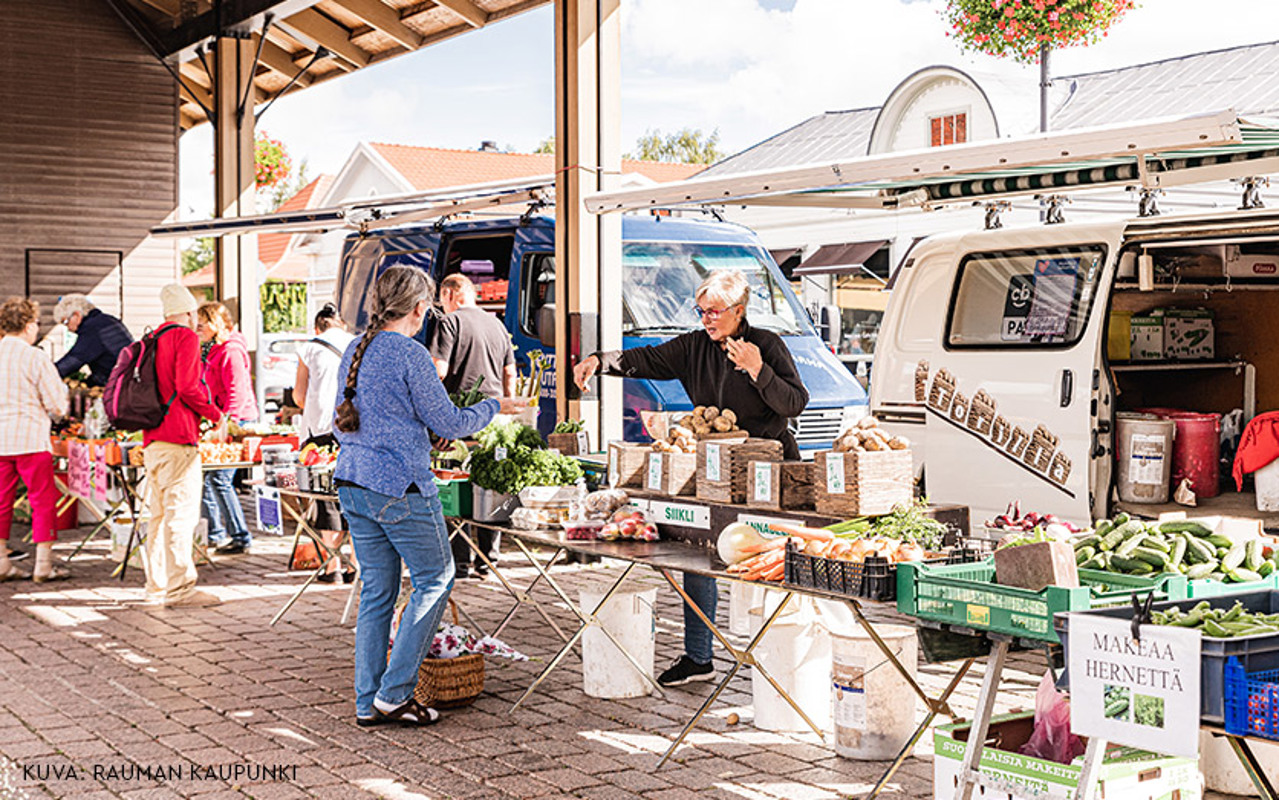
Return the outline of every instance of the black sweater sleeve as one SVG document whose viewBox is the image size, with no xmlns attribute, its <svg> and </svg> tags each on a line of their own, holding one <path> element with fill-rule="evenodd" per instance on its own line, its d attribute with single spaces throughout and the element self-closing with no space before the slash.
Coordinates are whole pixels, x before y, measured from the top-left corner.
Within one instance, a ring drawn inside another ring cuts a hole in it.
<svg viewBox="0 0 1279 800">
<path fill-rule="evenodd" d="M 633 378 L 660 380 L 680 379 L 688 374 L 689 335 L 705 335 L 698 331 L 694 334 L 683 334 L 661 344 L 626 350 L 599 352 L 595 354 L 601 361 L 601 374 Z"/>
<path fill-rule="evenodd" d="M 778 415 L 785 418 L 798 417 L 807 406 L 809 395 L 799 375 L 789 351 L 779 337 L 769 337 L 756 345 L 760 347 L 763 365 L 754 383 L 762 399 Z"/>
</svg>

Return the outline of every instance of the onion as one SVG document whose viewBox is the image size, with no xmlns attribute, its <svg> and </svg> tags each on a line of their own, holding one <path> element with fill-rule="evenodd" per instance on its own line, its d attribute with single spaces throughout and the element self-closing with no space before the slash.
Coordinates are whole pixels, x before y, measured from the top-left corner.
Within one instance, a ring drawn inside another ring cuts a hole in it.
<svg viewBox="0 0 1279 800">
<path fill-rule="evenodd" d="M 770 540 L 750 525 L 738 522 L 726 526 L 719 535 L 717 542 L 717 550 L 720 559 L 730 566 L 754 555 L 742 552 L 743 548 L 755 546 L 765 543 Z"/>
</svg>

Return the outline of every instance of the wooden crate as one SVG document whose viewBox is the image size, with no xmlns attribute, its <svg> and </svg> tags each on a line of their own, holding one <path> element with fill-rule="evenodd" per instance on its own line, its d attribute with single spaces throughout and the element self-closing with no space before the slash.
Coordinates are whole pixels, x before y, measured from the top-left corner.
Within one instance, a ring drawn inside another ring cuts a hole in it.
<svg viewBox="0 0 1279 800">
<path fill-rule="evenodd" d="M 697 457 L 695 453 L 670 452 L 660 452 L 654 451 L 649 454 L 645 476 L 644 489 L 672 496 L 693 495 L 696 483 Z"/>
<path fill-rule="evenodd" d="M 644 483 L 648 455 L 651 451 L 650 445 L 621 442 L 614 442 L 609 444 L 608 457 L 608 479 L 611 487 L 642 487 Z"/>
<path fill-rule="evenodd" d="M 898 505 L 911 502 L 913 495 L 913 468 L 910 450 L 887 450 L 872 452 L 860 452 L 854 451 L 839 453 L 827 451 L 817 453 L 814 466 L 815 506 L 819 513 L 841 516 L 879 515 L 889 513 Z"/>
<path fill-rule="evenodd" d="M 699 499 L 729 503 L 745 503 L 747 496 L 747 485 L 750 461 L 762 461 L 781 462 L 783 449 L 780 442 L 766 439 L 751 438 L 741 441 L 698 441 L 696 494 Z"/>
<path fill-rule="evenodd" d="M 582 455 L 590 453 L 589 442 L 589 437 L 586 431 L 581 431 L 576 433 L 552 433 L 547 436 L 548 447 L 554 449 L 567 456 Z"/>
<path fill-rule="evenodd" d="M 753 508 L 801 510 L 810 510 L 814 507 L 813 463 L 799 461 L 777 462 L 766 461 L 750 461 L 748 465 L 746 505 Z"/>
</svg>

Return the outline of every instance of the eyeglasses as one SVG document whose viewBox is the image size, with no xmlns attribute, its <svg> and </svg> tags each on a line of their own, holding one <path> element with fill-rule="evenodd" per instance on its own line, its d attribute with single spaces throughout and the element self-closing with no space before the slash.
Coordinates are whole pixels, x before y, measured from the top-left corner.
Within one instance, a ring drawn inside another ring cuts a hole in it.
<svg viewBox="0 0 1279 800">
<path fill-rule="evenodd" d="M 740 303 L 735 303 L 723 309 L 704 309 L 699 306 L 695 306 L 694 310 L 697 315 L 702 318 L 714 322 L 718 320 L 721 316 L 733 307 L 740 305 Z"/>
</svg>

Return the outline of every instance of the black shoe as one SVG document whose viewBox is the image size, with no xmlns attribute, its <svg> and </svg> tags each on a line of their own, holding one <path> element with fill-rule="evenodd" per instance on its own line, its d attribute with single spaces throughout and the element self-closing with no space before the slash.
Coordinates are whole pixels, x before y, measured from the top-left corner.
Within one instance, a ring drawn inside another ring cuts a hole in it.
<svg viewBox="0 0 1279 800">
<path fill-rule="evenodd" d="M 700 664 L 684 654 L 657 678 L 657 683 L 664 687 L 674 687 L 697 681 L 709 681 L 713 679 L 714 673 L 713 663 Z"/>
<path fill-rule="evenodd" d="M 20 561 L 29 558 L 30 553 L 26 551 L 10 550 L 8 556 L 9 560 L 12 562 Z"/>
<path fill-rule="evenodd" d="M 464 565 L 456 565 L 455 568 L 454 580 L 459 580 L 468 579 L 470 576 L 470 571 L 468 566 Z"/>
<path fill-rule="evenodd" d="M 218 547 L 213 551 L 219 555 L 250 554 L 250 546 L 234 542 L 232 542 Z"/>
<path fill-rule="evenodd" d="M 488 576 L 490 572 L 488 565 L 483 562 L 480 562 L 473 565 L 474 574 L 479 578 L 484 578 Z"/>
</svg>

